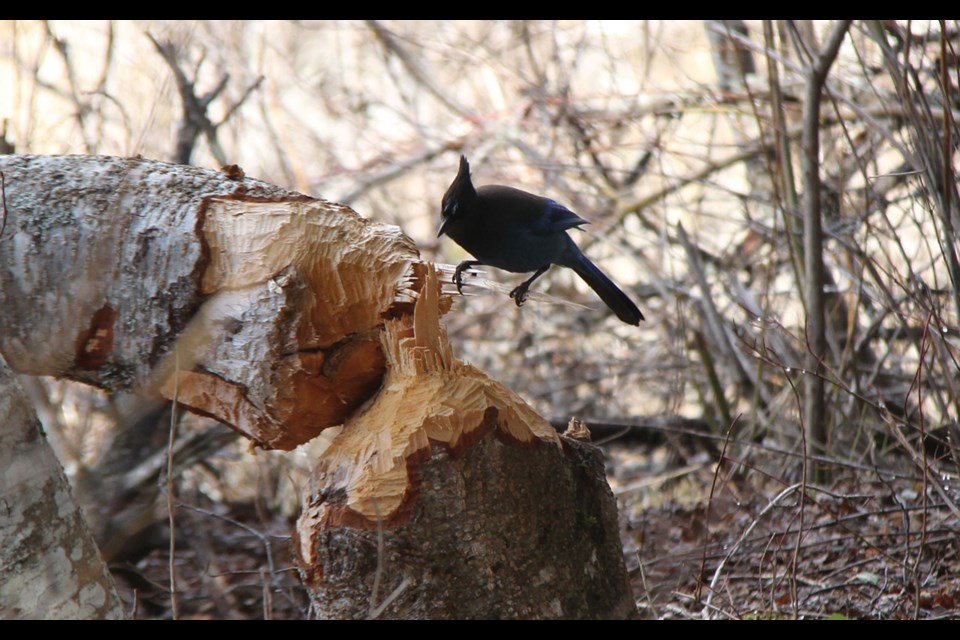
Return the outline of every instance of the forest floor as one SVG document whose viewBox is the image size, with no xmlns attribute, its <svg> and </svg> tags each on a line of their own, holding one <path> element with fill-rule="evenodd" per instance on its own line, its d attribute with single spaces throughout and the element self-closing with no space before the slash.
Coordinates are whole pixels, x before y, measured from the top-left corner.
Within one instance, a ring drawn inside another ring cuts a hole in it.
<svg viewBox="0 0 960 640">
<path fill-rule="evenodd" d="M 828 486 L 807 486 L 782 476 L 790 466 L 772 455 L 718 470 L 708 454 L 700 452 L 679 460 L 676 447 L 620 443 L 605 445 L 609 481 L 620 505 L 624 556 L 641 619 L 786 619 L 917 619 L 960 618 L 960 523 L 956 477 L 940 476 L 936 485 L 902 473 L 882 473 L 866 467 L 844 467 Z M 294 517 L 281 517 L 259 503 L 228 503 L 178 509 L 176 565 L 177 618 L 301 619 L 313 617 L 309 601 L 293 566 L 290 537 Z M 119 590 L 132 618 L 172 618 L 169 552 L 156 548 L 137 562 L 113 567 Z"/>
<path fill-rule="evenodd" d="M 739 466 L 739 472 L 715 473 L 716 465 L 709 462 L 659 467 L 658 458 L 670 459 L 665 447 L 646 455 L 619 445 L 607 452 L 614 462 L 609 480 L 621 503 L 621 537 L 638 607 L 642 618 L 779 619 L 927 619 L 960 617 L 960 517 L 957 512 L 958 488 L 956 476 L 938 483 L 943 495 L 932 485 L 903 475 L 866 468 L 845 468 L 826 486 L 805 486 L 796 479 L 785 480 L 775 456 L 747 467 Z"/>
</svg>

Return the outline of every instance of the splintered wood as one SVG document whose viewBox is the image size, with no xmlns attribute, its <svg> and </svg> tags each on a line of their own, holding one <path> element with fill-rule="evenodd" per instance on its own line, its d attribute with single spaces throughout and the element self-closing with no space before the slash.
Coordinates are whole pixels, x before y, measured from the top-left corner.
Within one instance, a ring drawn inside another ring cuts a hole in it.
<svg viewBox="0 0 960 640">
<path fill-rule="evenodd" d="M 6 224 L 0 257 L 0 351 L 16 372 L 72 378 L 106 389 L 177 398 L 178 405 L 223 421 L 263 447 L 290 449 L 341 423 L 378 389 L 386 367 L 379 338 L 383 320 L 412 308 L 420 260 L 416 247 L 398 228 L 367 221 L 348 208 L 254 180 L 235 170 L 220 172 L 135 158 L 74 156 L 56 157 L 0 155 L 5 180 Z"/>
<path fill-rule="evenodd" d="M 410 467 L 429 456 L 431 446 L 442 445 L 458 454 L 495 428 L 502 437 L 523 446 L 538 441 L 559 445 L 556 431 L 510 390 L 486 376 L 483 372 L 453 358 L 448 340 L 439 323 L 439 286 L 433 265 L 429 265 L 413 314 L 386 321 L 383 333 L 383 349 L 387 362 L 383 385 L 372 404 L 346 421 L 343 430 L 318 462 L 316 478 L 318 485 L 341 496 L 339 500 L 314 502 L 303 522 L 313 519 L 361 526 L 402 516 L 402 505 L 411 488 Z"/>
<path fill-rule="evenodd" d="M 197 353 L 195 345 L 204 342 L 216 361 L 232 361 L 239 367 L 226 378 L 197 368 L 177 380 L 179 401 L 202 412 L 217 405 L 216 416 L 229 416 L 231 424 L 264 446 L 289 449 L 312 438 L 326 428 L 338 425 L 379 388 L 386 366 L 379 339 L 383 316 L 407 305 L 397 291 L 414 283 L 411 273 L 418 257 L 416 249 L 397 228 L 366 221 L 347 207 L 319 200 L 300 202 L 259 202 L 213 199 L 206 210 L 203 233 L 211 257 L 202 281 L 203 292 L 210 295 L 194 324 L 200 339 L 191 339 L 192 325 L 181 342 L 189 353 Z M 162 391 L 172 396 L 175 374 L 169 370 Z M 209 340 L 211 328 L 219 329 L 218 340 Z M 217 398 L 230 400 L 223 407 Z"/>
</svg>

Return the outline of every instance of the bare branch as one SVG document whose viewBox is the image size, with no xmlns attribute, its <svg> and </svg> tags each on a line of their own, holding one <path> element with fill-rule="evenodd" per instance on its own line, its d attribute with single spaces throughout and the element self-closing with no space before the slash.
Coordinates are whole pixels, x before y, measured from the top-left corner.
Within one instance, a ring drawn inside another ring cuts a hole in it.
<svg viewBox="0 0 960 640">
<path fill-rule="evenodd" d="M 805 368 L 817 374 L 804 377 L 804 419 L 808 430 L 807 439 L 808 453 L 822 453 L 828 445 L 829 433 L 827 429 L 823 379 L 819 376 L 823 369 L 823 359 L 826 355 L 825 303 L 824 298 L 823 232 L 821 204 L 820 151 L 820 104 L 826 78 L 852 21 L 839 21 L 833 28 L 822 51 L 815 54 L 808 71 L 803 106 L 803 127 L 802 145 L 804 153 L 801 159 L 804 189 L 804 218 L 805 294 L 807 319 L 806 326 L 808 349 Z"/>
</svg>

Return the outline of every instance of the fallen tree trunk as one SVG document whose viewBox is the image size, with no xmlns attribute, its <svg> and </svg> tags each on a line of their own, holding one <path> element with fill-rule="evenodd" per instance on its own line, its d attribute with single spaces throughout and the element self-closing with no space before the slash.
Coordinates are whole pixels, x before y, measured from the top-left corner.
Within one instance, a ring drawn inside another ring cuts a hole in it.
<svg viewBox="0 0 960 640">
<path fill-rule="evenodd" d="M 0 156 L 6 184 L 7 221 L 0 252 L 0 351 L 18 372 L 69 377 L 106 388 L 160 396 L 226 423 L 261 447 L 291 449 L 333 426 L 343 428 L 319 460 L 297 529 L 296 558 L 319 615 L 326 617 L 623 617 L 633 612 L 617 531 L 615 502 L 606 484 L 599 454 L 586 444 L 563 440 L 514 393 L 454 358 L 439 319 L 452 306 L 432 266 L 421 261 L 413 243 L 396 228 L 367 221 L 348 208 L 245 178 L 236 167 L 220 173 L 138 159 Z"/>
</svg>

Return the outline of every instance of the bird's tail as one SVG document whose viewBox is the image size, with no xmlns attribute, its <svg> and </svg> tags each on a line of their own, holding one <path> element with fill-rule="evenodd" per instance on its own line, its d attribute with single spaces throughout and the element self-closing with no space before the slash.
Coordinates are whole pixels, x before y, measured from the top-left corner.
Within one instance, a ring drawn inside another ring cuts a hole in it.
<svg viewBox="0 0 960 640">
<path fill-rule="evenodd" d="M 615 284 L 592 262 L 577 248 L 575 254 L 566 266 L 572 269 L 594 290 L 603 301 L 623 322 L 637 326 L 644 317 L 638 308 L 622 290 Z"/>
</svg>

